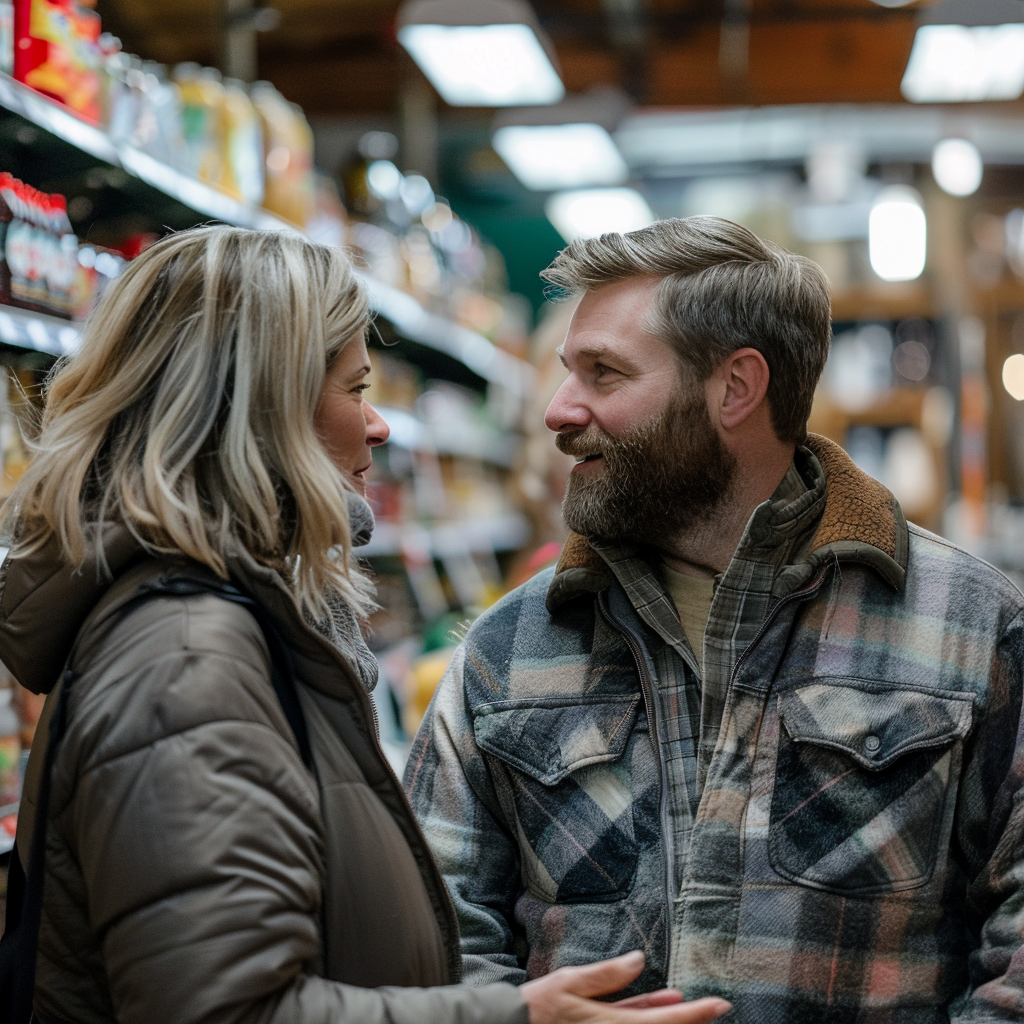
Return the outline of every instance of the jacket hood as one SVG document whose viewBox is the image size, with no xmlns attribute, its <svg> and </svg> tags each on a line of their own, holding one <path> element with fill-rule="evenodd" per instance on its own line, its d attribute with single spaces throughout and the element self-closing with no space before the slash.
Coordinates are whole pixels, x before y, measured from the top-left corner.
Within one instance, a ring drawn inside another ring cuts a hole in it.
<svg viewBox="0 0 1024 1024">
<path fill-rule="evenodd" d="M 874 570 L 896 591 L 901 591 L 905 584 L 909 543 L 908 527 L 897 500 L 887 488 L 858 468 L 839 445 L 822 436 L 810 434 L 804 445 L 819 462 L 826 477 L 826 503 L 803 563 L 815 567 L 829 560 L 861 563 Z M 585 537 L 571 533 L 564 547 L 549 588 L 547 603 L 552 612 L 567 601 L 582 594 L 599 592 L 610 584 L 612 577 L 604 562 Z"/>
<path fill-rule="evenodd" d="M 36 693 L 46 693 L 55 685 L 81 627 L 88 615 L 115 580 L 150 555 L 126 527 L 111 525 L 104 532 L 102 545 L 107 565 L 100 565 L 92 553 L 81 568 L 68 567 L 61 556 L 59 540 L 54 536 L 36 552 L 18 558 L 6 557 L 0 571 L 0 659 L 22 685 Z"/>
<path fill-rule="evenodd" d="M 16 558 L 7 557 L 0 569 L 0 659 L 22 685 L 36 693 L 48 693 L 55 685 L 84 622 L 108 590 L 138 567 L 141 581 L 148 571 L 142 565 L 149 563 L 155 571 L 186 565 L 211 576 L 213 571 L 179 558 L 154 555 L 124 525 L 110 524 L 104 530 L 102 545 L 105 565 L 99 562 L 92 551 L 79 569 L 66 565 L 55 537 L 34 553 Z M 228 572 L 288 631 L 289 641 L 314 663 L 329 664 L 336 653 L 330 642 L 307 624 L 280 574 L 242 552 L 228 555 Z M 354 547 L 367 543 L 374 527 L 373 512 L 363 499 L 352 493 L 349 499 L 349 514 Z M 122 602 L 116 601 L 101 618 L 116 612 Z M 313 672 L 314 677 L 329 680 L 337 676 Z"/>
</svg>

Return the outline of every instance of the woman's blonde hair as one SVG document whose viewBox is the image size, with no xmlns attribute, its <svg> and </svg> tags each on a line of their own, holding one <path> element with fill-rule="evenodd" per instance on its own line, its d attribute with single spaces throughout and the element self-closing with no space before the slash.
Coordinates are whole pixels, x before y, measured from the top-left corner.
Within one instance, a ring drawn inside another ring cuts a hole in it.
<svg viewBox="0 0 1024 1024">
<path fill-rule="evenodd" d="M 371 607 L 370 584 L 352 559 L 347 503 L 352 486 L 330 460 L 315 431 L 314 416 L 329 365 L 371 318 L 365 291 L 344 253 L 291 234 L 206 226 L 165 237 L 136 259 L 108 290 L 84 328 L 80 348 L 47 381 L 41 427 L 32 462 L 3 511 L 0 528 L 17 537 L 13 556 L 36 550 L 56 536 L 68 563 L 82 566 L 93 544 L 99 565 L 104 565 L 99 524 L 120 521 L 153 552 L 184 554 L 227 576 L 227 555 L 240 546 L 260 563 L 283 570 L 292 579 L 299 606 L 319 618 L 325 613 L 325 593 L 339 591 L 360 615 Z"/>
</svg>

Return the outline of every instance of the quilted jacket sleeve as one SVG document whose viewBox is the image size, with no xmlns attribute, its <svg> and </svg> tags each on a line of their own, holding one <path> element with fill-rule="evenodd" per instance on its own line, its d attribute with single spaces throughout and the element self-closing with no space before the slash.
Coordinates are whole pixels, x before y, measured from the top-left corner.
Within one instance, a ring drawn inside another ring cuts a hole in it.
<svg viewBox="0 0 1024 1024">
<path fill-rule="evenodd" d="M 463 678 L 466 654 L 464 645 L 458 650 L 436 692 L 417 735 L 406 771 L 405 782 L 410 801 L 443 873 L 456 906 L 462 938 L 464 976 L 474 985 L 501 980 L 521 983 L 527 978 L 514 949 L 513 907 L 521 887 L 518 848 L 504 818 L 486 763 L 474 739 L 472 724 L 465 704 Z"/>
<path fill-rule="evenodd" d="M 967 747 L 957 813 L 957 842 L 969 882 L 967 916 L 975 947 L 969 962 L 970 986 L 949 1012 L 954 1024 L 1024 1020 L 1024 705 L 1024 616 L 1018 615 L 1003 633 L 990 674 L 987 705 Z"/>
<path fill-rule="evenodd" d="M 83 688 L 58 763 L 57 777 L 74 781 L 54 790 L 52 835 L 72 850 L 88 905 L 89 935 L 96 936 L 112 1004 L 105 1016 L 125 1024 L 323 1024 L 526 1024 L 526 1009 L 514 987 L 407 989 L 360 989 L 317 977 L 323 864 L 316 785 L 281 729 L 281 714 L 270 686 L 253 686 L 253 674 L 268 673 L 265 651 L 252 623 L 249 640 L 229 657 L 220 651 L 180 649 L 141 663 L 126 636 L 104 669 L 104 684 Z M 59 944 L 74 940 L 43 922 L 49 948 L 40 948 L 40 991 L 68 953 Z M 46 911 L 57 919 L 66 891 L 58 864 Z"/>
</svg>

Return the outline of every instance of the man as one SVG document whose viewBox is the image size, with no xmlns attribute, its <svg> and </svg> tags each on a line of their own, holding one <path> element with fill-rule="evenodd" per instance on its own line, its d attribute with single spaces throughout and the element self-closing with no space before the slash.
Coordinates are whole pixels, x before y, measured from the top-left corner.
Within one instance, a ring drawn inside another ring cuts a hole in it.
<svg viewBox="0 0 1024 1024">
<path fill-rule="evenodd" d="M 563 291 L 583 294 L 561 353 L 569 374 L 545 415 L 559 448 L 576 457 L 562 510 L 571 534 L 558 565 L 507 596 L 471 627 L 437 693 L 412 752 L 407 779 L 411 799 L 445 874 L 459 914 L 467 980 L 517 980 L 638 947 L 648 955 L 637 991 L 676 985 L 690 998 L 717 994 L 733 1002 L 732 1022 L 926 1022 L 1024 1019 L 1024 757 L 1017 753 L 1024 657 L 1024 597 L 995 570 L 905 520 L 892 494 L 857 469 L 837 445 L 806 433 L 806 422 L 831 335 L 826 281 L 816 265 L 717 218 L 692 218 L 569 245 L 544 275 Z"/>
</svg>

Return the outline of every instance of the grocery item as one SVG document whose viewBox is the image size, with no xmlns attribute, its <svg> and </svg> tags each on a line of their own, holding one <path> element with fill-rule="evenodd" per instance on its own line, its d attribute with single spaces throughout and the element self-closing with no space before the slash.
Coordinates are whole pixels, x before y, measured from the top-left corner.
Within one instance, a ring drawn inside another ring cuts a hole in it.
<svg viewBox="0 0 1024 1024">
<path fill-rule="evenodd" d="M 10 75 L 13 71 L 14 43 L 14 8 L 12 2 L 0 2 L 0 72 Z"/>
<path fill-rule="evenodd" d="M 107 60 L 108 86 L 106 97 L 109 114 L 108 132 L 113 141 L 136 147 L 168 165 L 182 168 L 186 159 L 186 147 L 183 132 L 182 99 L 178 88 L 169 81 L 166 68 L 157 62 L 141 60 L 137 57 L 114 51 Z"/>
<path fill-rule="evenodd" d="M 264 209 L 300 227 L 306 227 L 314 215 L 313 142 L 312 131 L 300 108 L 290 103 L 269 82 L 255 82 L 250 89 L 251 100 L 260 118 L 263 136 L 265 179 Z"/>
<path fill-rule="evenodd" d="M 66 201 L 63 196 L 43 193 L 5 172 L 0 172 L 0 224 L 2 261 L 0 265 L 0 302 L 66 317 L 71 316 L 73 283 L 78 252 L 78 246 L 67 216 Z"/>
<path fill-rule="evenodd" d="M 20 761 L 21 757 L 20 723 L 12 702 L 13 696 L 12 681 L 8 675 L 7 684 L 0 689 L 0 808 L 7 807 L 17 803 L 20 797 L 21 785 Z"/>
<path fill-rule="evenodd" d="M 185 145 L 182 162 L 183 170 L 209 185 L 219 185 L 223 176 L 222 167 L 223 155 L 220 143 L 222 110 L 224 98 L 224 89 L 219 74 L 215 69 L 203 68 L 192 62 L 176 65 L 172 75 L 182 106 L 182 127 Z"/>
<path fill-rule="evenodd" d="M 259 116 L 246 90 L 244 83 L 237 79 L 223 79 L 223 99 L 221 111 L 221 173 L 220 188 L 235 199 L 258 207 L 264 199 L 264 150 L 262 130 Z"/>
<path fill-rule="evenodd" d="M 13 69 L 15 78 L 64 104 L 85 119 L 98 124 L 101 119 L 101 78 L 102 54 L 99 43 L 101 28 L 99 14 L 75 0 L 15 0 L 13 21 L 14 51 Z"/>
</svg>

